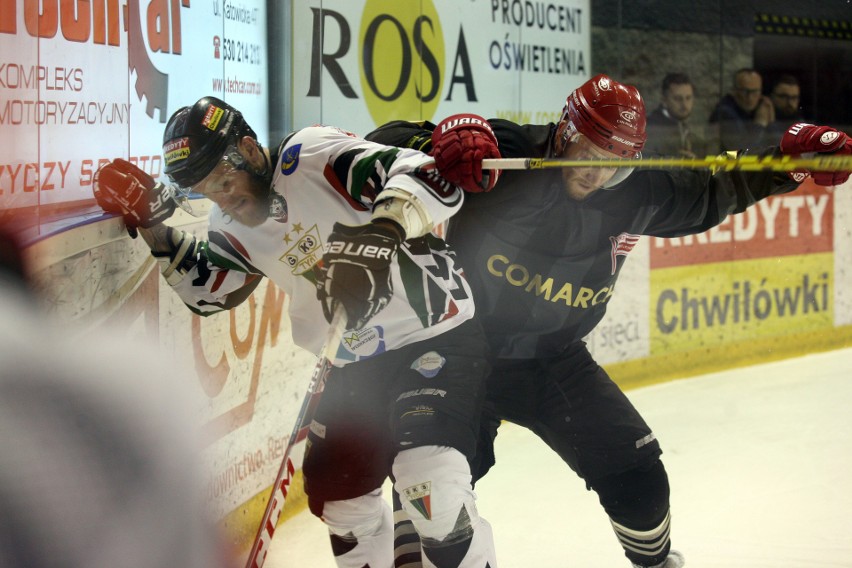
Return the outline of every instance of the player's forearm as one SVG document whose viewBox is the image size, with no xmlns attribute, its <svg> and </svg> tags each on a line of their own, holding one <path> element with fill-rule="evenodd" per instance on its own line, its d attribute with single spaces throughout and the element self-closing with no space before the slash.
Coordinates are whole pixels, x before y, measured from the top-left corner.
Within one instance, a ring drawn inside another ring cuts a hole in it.
<svg viewBox="0 0 852 568">
<path fill-rule="evenodd" d="M 137 230 L 151 250 L 153 256 L 157 259 L 162 274 L 168 283 L 173 286 L 182 279 L 185 274 L 195 266 L 198 243 L 194 237 L 186 232 L 175 229 L 163 224 L 159 224 L 149 228 L 141 228 Z"/>
<path fill-rule="evenodd" d="M 149 228 L 145 228 L 139 227 L 137 230 L 153 253 L 164 253 L 172 251 L 172 245 L 169 236 L 170 227 L 162 223 Z"/>
</svg>

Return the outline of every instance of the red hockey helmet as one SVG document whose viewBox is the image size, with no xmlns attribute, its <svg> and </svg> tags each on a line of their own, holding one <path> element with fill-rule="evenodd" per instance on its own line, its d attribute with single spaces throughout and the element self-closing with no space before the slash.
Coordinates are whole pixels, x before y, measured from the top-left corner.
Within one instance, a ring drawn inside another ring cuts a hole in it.
<svg viewBox="0 0 852 568">
<path fill-rule="evenodd" d="M 557 151 L 563 150 L 573 131 L 581 133 L 600 148 L 619 157 L 632 158 L 640 152 L 646 141 L 646 119 L 644 103 L 639 92 L 635 87 L 619 83 L 600 73 L 572 92 L 567 98 L 560 121 L 560 134 L 563 138 L 557 141 Z M 573 128 L 566 128 L 566 122 L 570 122 Z"/>
</svg>

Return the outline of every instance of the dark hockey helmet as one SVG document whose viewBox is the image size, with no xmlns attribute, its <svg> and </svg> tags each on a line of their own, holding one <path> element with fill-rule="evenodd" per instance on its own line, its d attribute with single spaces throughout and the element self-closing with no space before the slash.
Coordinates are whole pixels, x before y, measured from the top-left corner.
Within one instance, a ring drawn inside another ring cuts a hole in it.
<svg viewBox="0 0 852 568">
<path fill-rule="evenodd" d="M 570 138 L 575 132 L 579 132 L 600 148 L 621 158 L 631 158 L 638 155 L 646 141 L 646 116 L 644 103 L 639 92 L 635 87 L 617 82 L 600 73 L 572 92 L 568 97 L 561 116 L 555 150 L 561 154 Z"/>
<path fill-rule="evenodd" d="M 216 166 L 223 157 L 230 146 L 243 136 L 248 135 L 256 139 L 256 134 L 246 122 L 238 110 L 218 98 L 208 96 L 200 99 L 191 107 L 180 108 L 171 117 L 166 126 L 163 139 L 163 152 L 165 163 L 165 174 L 182 189 L 186 190 L 203 180 Z"/>
</svg>

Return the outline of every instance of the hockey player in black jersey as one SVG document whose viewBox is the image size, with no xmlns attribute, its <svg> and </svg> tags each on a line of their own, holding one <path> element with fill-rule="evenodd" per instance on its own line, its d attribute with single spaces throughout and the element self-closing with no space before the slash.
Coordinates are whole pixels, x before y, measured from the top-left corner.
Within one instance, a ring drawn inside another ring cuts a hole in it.
<svg viewBox="0 0 852 568">
<path fill-rule="evenodd" d="M 441 174 L 471 192 L 461 212 L 450 221 L 447 240 L 456 248 L 473 289 L 475 302 L 493 351 L 492 372 L 488 379 L 483 454 L 503 419 L 528 427 L 550 446 L 597 495 L 629 560 L 637 567 L 677 568 L 684 565 L 683 555 L 670 549 L 669 485 L 658 441 L 636 409 L 590 354 L 582 339 L 602 320 L 626 256 L 615 249 L 644 235 L 672 237 L 703 232 L 764 198 L 795 190 L 808 172 L 787 173 L 695 170 L 663 171 L 591 168 L 546 169 L 530 171 L 482 171 L 481 159 L 495 157 L 557 157 L 570 159 L 637 158 L 645 142 L 645 106 L 638 91 L 600 74 L 569 94 L 558 124 L 522 125 L 498 119 L 488 121 L 472 115 L 454 115 L 435 127 L 398 121 L 386 124 L 366 137 L 383 143 L 416 148 L 432 153 Z M 776 148 L 757 149 L 762 154 L 800 155 L 811 152 L 852 153 L 852 143 L 843 133 L 826 126 L 793 125 Z M 811 174 L 818 185 L 835 185 L 847 180 L 850 172 L 815 172 Z M 492 453 L 477 468 L 481 477 L 493 463 Z"/>
</svg>

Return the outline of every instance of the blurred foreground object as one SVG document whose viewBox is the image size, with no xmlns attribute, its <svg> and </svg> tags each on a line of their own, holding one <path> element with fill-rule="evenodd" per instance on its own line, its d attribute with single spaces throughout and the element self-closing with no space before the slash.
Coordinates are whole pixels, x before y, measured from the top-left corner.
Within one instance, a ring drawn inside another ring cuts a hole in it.
<svg viewBox="0 0 852 568">
<path fill-rule="evenodd" d="M 16 240 L 0 228 L 0 368 L 0 567 L 124 568 L 207 567 L 223 566 L 217 534 L 205 517 L 201 473 L 187 375 L 168 365 L 153 346 L 121 339 L 122 334 L 86 332 L 47 318 L 27 291 L 24 267 Z"/>
</svg>

